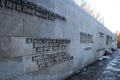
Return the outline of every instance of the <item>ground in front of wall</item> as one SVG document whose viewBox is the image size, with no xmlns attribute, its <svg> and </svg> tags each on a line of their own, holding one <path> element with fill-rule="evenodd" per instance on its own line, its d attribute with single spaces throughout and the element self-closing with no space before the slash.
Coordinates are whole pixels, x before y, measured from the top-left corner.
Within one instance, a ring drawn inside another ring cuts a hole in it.
<svg viewBox="0 0 120 80">
<path fill-rule="evenodd" d="M 115 51 L 112 55 L 110 55 L 106 56 L 108 57 L 103 57 L 103 59 L 98 60 L 94 63 L 88 66 L 81 70 L 79 70 L 71 76 L 68 78 L 64 80 L 120 80 L 120 50 Z"/>
</svg>

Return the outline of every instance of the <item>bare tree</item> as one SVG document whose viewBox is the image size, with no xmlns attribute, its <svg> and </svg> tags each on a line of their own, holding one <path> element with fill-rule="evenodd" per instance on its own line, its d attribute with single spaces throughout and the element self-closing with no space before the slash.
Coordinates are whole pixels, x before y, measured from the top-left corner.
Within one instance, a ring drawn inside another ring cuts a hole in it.
<svg viewBox="0 0 120 80">
<path fill-rule="evenodd" d="M 98 21 L 103 24 L 104 24 L 104 20 L 103 17 L 101 17 L 100 13 L 94 13 L 94 9 L 92 9 L 87 5 L 92 5 L 86 1 L 85 1 L 81 4 L 81 8 L 92 16 Z"/>
<path fill-rule="evenodd" d="M 117 37 L 117 47 L 120 48 L 120 32 L 118 31 L 116 31 L 115 34 Z"/>
</svg>

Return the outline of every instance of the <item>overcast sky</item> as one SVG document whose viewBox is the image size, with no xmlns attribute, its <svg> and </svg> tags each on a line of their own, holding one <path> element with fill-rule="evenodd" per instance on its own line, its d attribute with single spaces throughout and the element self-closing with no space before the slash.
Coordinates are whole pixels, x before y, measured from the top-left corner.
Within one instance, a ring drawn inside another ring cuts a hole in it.
<svg viewBox="0 0 120 80">
<path fill-rule="evenodd" d="M 114 32 L 119 31 L 120 31 L 120 0 L 87 0 L 90 4 L 91 6 L 90 7 L 94 8 L 95 12 L 99 12 L 100 14 L 104 19 L 104 24 L 108 29 L 114 33 Z M 83 0 L 74 0 L 78 3 L 81 3 L 79 2 Z"/>
</svg>

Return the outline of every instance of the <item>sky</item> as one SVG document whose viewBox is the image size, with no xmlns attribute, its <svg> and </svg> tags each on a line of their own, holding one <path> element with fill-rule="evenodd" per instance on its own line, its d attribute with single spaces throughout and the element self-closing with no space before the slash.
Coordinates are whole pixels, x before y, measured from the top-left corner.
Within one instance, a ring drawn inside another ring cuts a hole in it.
<svg viewBox="0 0 120 80">
<path fill-rule="evenodd" d="M 120 0 L 87 0 L 90 5 L 90 7 L 94 9 L 94 11 L 100 13 L 101 17 L 103 17 L 104 21 L 104 23 L 105 27 L 106 27 L 111 31 L 114 33 L 117 31 L 120 31 Z M 78 4 L 82 3 L 80 2 L 85 0 L 83 0 L 76 0 L 74 1 Z"/>
</svg>

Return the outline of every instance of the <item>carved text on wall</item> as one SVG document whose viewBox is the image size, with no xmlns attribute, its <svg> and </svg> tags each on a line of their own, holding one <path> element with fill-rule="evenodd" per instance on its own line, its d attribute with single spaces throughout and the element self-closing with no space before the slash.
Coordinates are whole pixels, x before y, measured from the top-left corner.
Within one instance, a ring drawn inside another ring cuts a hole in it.
<svg viewBox="0 0 120 80">
<path fill-rule="evenodd" d="M 93 43 L 93 35 L 87 33 L 81 32 L 80 33 L 80 42 L 83 43 Z"/>
<path fill-rule="evenodd" d="M 73 56 L 69 56 L 71 55 L 65 52 L 57 52 L 59 53 L 47 54 L 40 54 L 36 56 L 32 56 L 32 61 L 36 63 L 37 63 L 38 67 L 40 70 L 54 65 L 59 64 L 64 62 L 69 61 L 73 59 Z"/>
<path fill-rule="evenodd" d="M 66 18 L 64 16 L 60 16 L 60 15 L 49 10 L 48 10 L 45 8 L 41 6 L 39 6 L 33 3 L 26 0 L 0 0 L 0 5 L 1 7 L 5 7 L 10 9 L 22 12 L 27 14 L 32 15 L 45 19 L 54 21 L 56 19 L 63 20 L 61 21 L 66 21 Z"/>
<path fill-rule="evenodd" d="M 32 62 L 36 63 L 38 67 L 40 70 L 48 67 L 51 66 L 62 63 L 63 62 L 68 61 L 73 59 L 73 55 L 72 57 L 67 51 L 67 46 L 69 45 L 70 41 L 71 40 L 63 39 L 58 39 L 42 38 L 26 38 L 26 42 L 27 44 L 31 44 L 33 45 L 33 49 L 35 49 L 37 54 L 33 56 L 32 57 Z"/>
<path fill-rule="evenodd" d="M 43 38 L 44 39 L 40 38 L 41 39 L 35 38 L 26 38 L 26 43 L 32 43 L 33 44 L 33 48 L 36 49 L 36 53 L 42 53 L 52 51 L 66 51 L 67 49 L 67 47 L 70 42 L 70 40 L 64 39 L 57 39 Z"/>
</svg>

